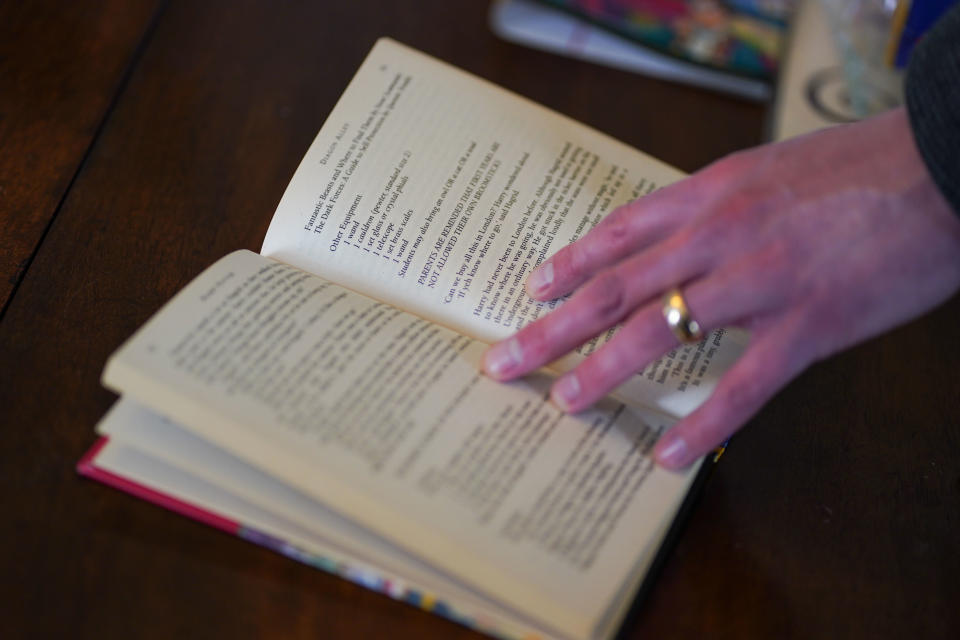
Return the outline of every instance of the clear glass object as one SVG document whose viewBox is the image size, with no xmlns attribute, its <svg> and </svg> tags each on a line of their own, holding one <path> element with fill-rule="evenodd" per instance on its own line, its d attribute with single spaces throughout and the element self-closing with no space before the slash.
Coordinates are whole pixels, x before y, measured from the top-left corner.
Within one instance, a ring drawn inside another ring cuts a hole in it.
<svg viewBox="0 0 960 640">
<path fill-rule="evenodd" d="M 894 69 L 890 61 L 890 48 L 893 44 L 898 7 L 903 10 L 904 0 L 820 0 L 825 6 L 837 46 L 847 84 L 851 111 L 861 118 L 881 112 L 901 104 L 903 100 L 903 70 Z"/>
</svg>

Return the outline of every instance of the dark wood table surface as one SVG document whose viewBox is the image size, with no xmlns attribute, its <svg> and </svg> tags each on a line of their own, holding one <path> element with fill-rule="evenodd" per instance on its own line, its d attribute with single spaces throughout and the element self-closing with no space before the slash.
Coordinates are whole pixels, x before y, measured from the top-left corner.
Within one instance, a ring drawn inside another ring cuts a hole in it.
<svg viewBox="0 0 960 640">
<path fill-rule="evenodd" d="M 0 637 L 181 638 L 482 637 L 459 626 L 77 476 L 73 466 L 94 439 L 93 426 L 115 398 L 98 384 L 106 356 L 206 265 L 235 248 L 258 249 L 275 206 L 301 157 L 376 37 L 389 35 L 611 134 L 689 172 L 763 138 L 765 106 L 536 52 L 497 40 L 487 28 L 485 2 L 168 2 L 117 0 L 77 3 L 0 1 L 0 417 Z M 811 368 L 774 399 L 732 442 L 647 598 L 622 633 L 626 638 L 956 637 L 960 614 L 960 301 L 957 297 L 930 315 Z"/>
</svg>

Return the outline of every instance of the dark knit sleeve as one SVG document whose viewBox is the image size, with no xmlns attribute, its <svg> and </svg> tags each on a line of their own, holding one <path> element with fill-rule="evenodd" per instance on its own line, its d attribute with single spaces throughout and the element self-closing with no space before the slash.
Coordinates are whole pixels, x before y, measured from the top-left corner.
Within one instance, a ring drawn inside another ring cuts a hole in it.
<svg viewBox="0 0 960 640">
<path fill-rule="evenodd" d="M 956 213 L 960 216 L 960 5 L 946 13 L 916 47 L 911 56 L 906 79 L 906 104 L 911 127 L 919 150 L 933 179 Z"/>
</svg>

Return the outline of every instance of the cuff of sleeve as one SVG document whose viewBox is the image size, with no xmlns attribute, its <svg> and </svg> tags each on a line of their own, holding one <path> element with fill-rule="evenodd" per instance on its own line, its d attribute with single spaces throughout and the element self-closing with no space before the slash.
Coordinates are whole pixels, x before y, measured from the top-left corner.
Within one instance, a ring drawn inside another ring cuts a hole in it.
<svg viewBox="0 0 960 640">
<path fill-rule="evenodd" d="M 960 7 L 956 7 L 945 15 L 918 45 L 911 56 L 905 86 L 906 107 L 915 141 L 932 179 L 957 214 L 960 215 Z"/>
</svg>

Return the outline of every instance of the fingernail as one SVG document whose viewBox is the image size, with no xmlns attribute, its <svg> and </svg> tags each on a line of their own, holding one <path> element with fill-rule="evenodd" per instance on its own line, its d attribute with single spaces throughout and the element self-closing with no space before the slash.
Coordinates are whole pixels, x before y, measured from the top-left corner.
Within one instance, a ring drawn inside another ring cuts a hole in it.
<svg viewBox="0 0 960 640">
<path fill-rule="evenodd" d="M 530 294 L 534 296 L 538 296 L 546 292 L 552 283 L 554 278 L 554 267 L 552 262 L 547 262 L 532 272 L 527 282 L 527 287 Z"/>
<path fill-rule="evenodd" d="M 556 382 L 553 387 L 552 394 L 555 403 L 559 405 L 564 411 L 569 411 L 580 394 L 581 388 L 577 375 L 574 373 L 569 373 Z"/>
<path fill-rule="evenodd" d="M 683 438 L 678 434 L 669 432 L 662 437 L 662 443 L 657 454 L 657 459 L 660 464 L 673 468 L 681 466 L 685 463 L 688 449 L 687 445 Z"/>
<path fill-rule="evenodd" d="M 487 352 L 484 359 L 484 367 L 486 371 L 496 377 L 501 377 L 520 364 L 522 353 L 518 340 L 515 337 L 508 340 L 497 344 L 490 348 Z"/>
</svg>

